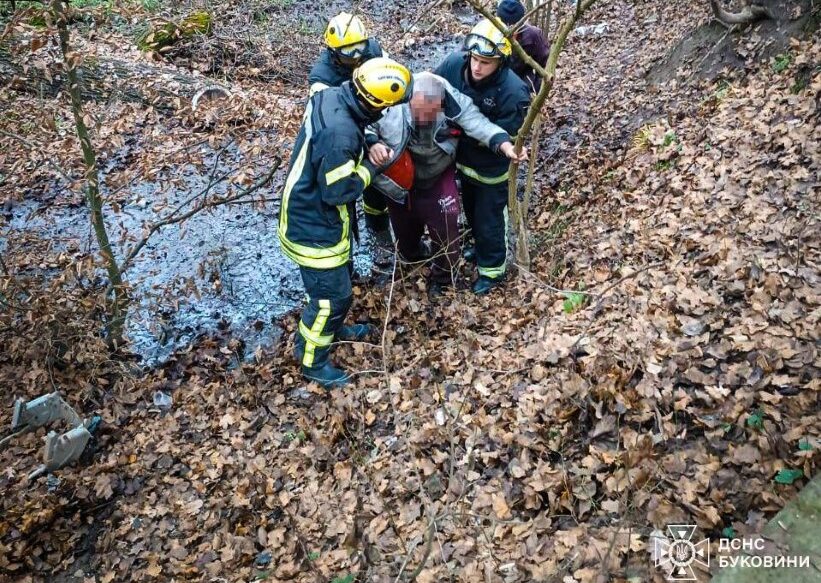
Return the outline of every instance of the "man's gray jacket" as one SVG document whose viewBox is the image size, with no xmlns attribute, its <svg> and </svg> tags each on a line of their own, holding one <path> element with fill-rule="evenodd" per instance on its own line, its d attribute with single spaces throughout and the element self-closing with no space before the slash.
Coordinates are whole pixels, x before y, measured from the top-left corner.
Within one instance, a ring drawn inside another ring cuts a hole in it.
<svg viewBox="0 0 821 583">
<path fill-rule="evenodd" d="M 430 76 L 434 82 L 441 83 L 444 89 L 443 108 L 437 119 L 434 135 L 434 141 L 451 159 L 455 160 L 459 136 L 464 133 L 496 152 L 503 143 L 512 140 L 507 132 L 487 119 L 469 97 L 458 91 L 445 79 L 429 72 L 414 74 L 414 84 L 421 76 Z M 406 103 L 385 109 L 381 119 L 366 129 L 366 140 L 370 146 L 380 141 L 393 150 L 393 156 L 389 162 L 378 170 L 382 171 L 388 167 L 400 156 L 407 146 L 410 139 L 413 122 L 410 105 Z M 406 201 L 408 192 L 382 173 L 375 176 L 371 185 L 396 202 L 402 204 Z"/>
</svg>

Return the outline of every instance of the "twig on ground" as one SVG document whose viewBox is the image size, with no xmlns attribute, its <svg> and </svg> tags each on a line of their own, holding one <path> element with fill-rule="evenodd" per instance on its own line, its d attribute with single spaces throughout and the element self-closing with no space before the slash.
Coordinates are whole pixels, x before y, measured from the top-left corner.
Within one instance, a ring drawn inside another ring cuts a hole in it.
<svg viewBox="0 0 821 583">
<path fill-rule="evenodd" d="M 380 342 L 382 353 L 383 368 L 386 384 L 386 388 L 390 388 L 390 377 L 388 363 L 389 356 L 386 342 L 387 338 L 387 333 L 396 279 L 396 272 L 398 252 L 398 244 L 394 243 L 394 248 L 393 265 L 391 277 L 391 282 L 386 307 L 386 312 L 381 335 L 381 342 Z"/>
<path fill-rule="evenodd" d="M 408 581 L 415 581 L 424 568 L 430 555 L 432 548 L 433 537 L 435 529 L 435 524 L 438 517 L 434 516 L 430 521 L 425 536 L 425 546 L 423 551 L 423 555 L 418 565 L 408 577 Z M 398 582 L 401 575 L 401 570 L 395 581 Z"/>
</svg>

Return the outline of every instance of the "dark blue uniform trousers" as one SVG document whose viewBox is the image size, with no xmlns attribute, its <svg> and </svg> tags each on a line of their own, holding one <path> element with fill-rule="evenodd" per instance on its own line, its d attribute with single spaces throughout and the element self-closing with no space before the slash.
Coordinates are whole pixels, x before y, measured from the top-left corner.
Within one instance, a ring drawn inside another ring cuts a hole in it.
<svg viewBox="0 0 821 583">
<path fill-rule="evenodd" d="M 300 266 L 300 272 L 308 298 L 308 304 L 302 313 L 296 338 L 295 354 L 301 365 L 307 367 L 321 367 L 328 361 L 332 342 L 342 327 L 353 300 L 351 280 L 350 263 L 333 269 L 318 269 Z"/>
<path fill-rule="evenodd" d="M 497 184 L 486 184 L 478 182 L 459 172 L 462 189 L 462 201 L 468 224 L 471 229 L 475 240 L 477 261 L 479 274 L 492 279 L 504 277 L 506 266 L 507 236 L 507 222 L 506 215 L 508 192 L 508 180 Z"/>
</svg>

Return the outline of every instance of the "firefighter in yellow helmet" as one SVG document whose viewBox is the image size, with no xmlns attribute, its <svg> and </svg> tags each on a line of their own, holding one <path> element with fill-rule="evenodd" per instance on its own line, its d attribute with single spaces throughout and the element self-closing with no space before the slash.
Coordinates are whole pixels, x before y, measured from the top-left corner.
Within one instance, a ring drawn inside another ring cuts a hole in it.
<svg viewBox="0 0 821 583">
<path fill-rule="evenodd" d="M 344 11 L 329 20 L 324 34 L 325 48 L 309 73 L 309 95 L 329 87 L 336 87 L 351 79 L 352 72 L 358 66 L 369 59 L 386 56 L 377 40 L 370 37 L 362 20 L 359 16 Z M 383 195 L 375 189 L 368 188 L 363 195 L 363 204 L 366 224 L 373 234 L 376 245 L 373 258 L 379 263 L 387 263 L 392 255 L 387 250 L 393 248 L 388 227 L 387 204 Z"/>
<path fill-rule="evenodd" d="M 352 80 L 344 82 L 341 86 L 320 91 L 309 99 L 292 155 L 281 201 L 278 235 L 283 252 L 298 264 L 309 300 L 300 320 L 294 350 L 304 376 L 328 389 L 346 384 L 349 375 L 329 362 L 330 344 L 336 340 L 361 340 L 369 334 L 371 327 L 361 324 L 347 326 L 342 324 L 353 300 L 349 265 L 352 242 L 351 217 L 354 202 L 370 184 L 376 170 L 365 155 L 364 128 L 381 118 L 383 109 L 405 101 L 411 93 L 412 77 L 407 68 L 390 59 L 380 57 L 365 62 L 353 72 Z"/>
<path fill-rule="evenodd" d="M 322 52 L 309 73 L 310 94 L 328 87 L 338 87 L 344 82 L 350 80 L 354 69 L 364 62 L 370 59 L 383 56 L 382 48 L 376 40 L 369 37 L 365 25 L 360 17 L 343 11 L 329 21 L 324 34 L 326 48 Z"/>
<path fill-rule="evenodd" d="M 467 220 L 475 241 L 475 256 L 478 268 L 478 276 L 472 288 L 477 295 L 485 294 L 504 280 L 506 269 L 507 193 L 509 179 L 517 179 L 508 175 L 508 159 L 500 152 L 487 147 L 470 136 L 463 136 L 458 145 L 456 164 L 462 187 L 462 200 Z M 517 135 L 524 120 L 529 101 L 528 86 L 508 67 L 512 49 L 510 42 L 489 20 L 485 19 L 477 24 L 465 38 L 463 49 L 448 56 L 435 72 L 472 99 L 474 103 L 489 120 L 503 129 L 511 136 Z"/>
</svg>

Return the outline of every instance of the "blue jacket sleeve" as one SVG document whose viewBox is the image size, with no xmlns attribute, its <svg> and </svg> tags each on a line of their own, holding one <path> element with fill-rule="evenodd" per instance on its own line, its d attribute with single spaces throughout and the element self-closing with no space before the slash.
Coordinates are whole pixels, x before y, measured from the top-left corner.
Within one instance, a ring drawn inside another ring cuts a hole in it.
<svg viewBox="0 0 821 583">
<path fill-rule="evenodd" d="M 365 59 L 363 60 L 367 60 L 384 56 L 382 48 L 378 41 L 374 38 L 370 38 L 367 43 Z"/>
<path fill-rule="evenodd" d="M 437 75 L 446 79 L 453 85 L 458 88 L 459 85 L 455 77 L 458 77 L 458 71 L 461 71 L 461 65 L 464 61 L 461 53 L 452 53 L 441 62 L 434 72 Z"/>
<path fill-rule="evenodd" d="M 363 154 L 362 147 L 352 138 L 333 131 L 322 131 L 314 139 L 313 159 L 317 173 L 317 185 L 324 203 L 333 206 L 344 205 L 354 201 L 362 195 L 364 189 L 368 187 L 375 172 L 374 168 Z"/>
<path fill-rule="evenodd" d="M 323 50 L 318 59 L 314 63 L 309 73 L 308 78 L 309 85 L 319 82 L 326 84 L 329 84 L 325 71 L 328 66 L 327 50 Z"/>
</svg>

